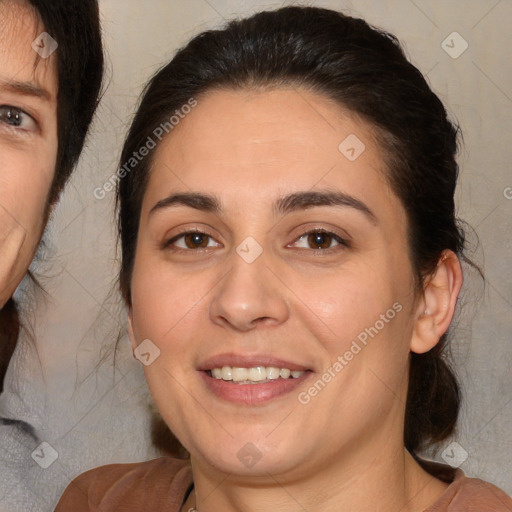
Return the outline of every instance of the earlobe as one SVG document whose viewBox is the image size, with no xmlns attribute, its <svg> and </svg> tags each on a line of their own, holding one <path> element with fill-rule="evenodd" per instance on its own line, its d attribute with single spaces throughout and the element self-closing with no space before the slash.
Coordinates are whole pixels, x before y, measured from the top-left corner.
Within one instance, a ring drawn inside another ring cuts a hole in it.
<svg viewBox="0 0 512 512">
<path fill-rule="evenodd" d="M 410 347 L 411 351 L 417 353 L 425 353 L 432 349 L 447 330 L 454 315 L 457 300 L 463 281 L 462 269 L 458 258 L 452 250 L 444 250 L 434 273 L 425 284 L 423 295 L 417 306 L 417 316 Z"/>
<path fill-rule="evenodd" d="M 137 344 L 133 330 L 133 318 L 132 309 L 130 308 L 128 313 L 127 326 L 127 331 L 132 349 L 132 353 L 134 351 L 138 344 Z"/>
</svg>

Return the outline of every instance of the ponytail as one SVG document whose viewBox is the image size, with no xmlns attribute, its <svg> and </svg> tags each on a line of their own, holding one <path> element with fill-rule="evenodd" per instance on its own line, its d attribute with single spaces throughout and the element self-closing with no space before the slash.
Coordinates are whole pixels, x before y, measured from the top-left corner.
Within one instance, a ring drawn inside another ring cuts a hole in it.
<svg viewBox="0 0 512 512">
<path fill-rule="evenodd" d="M 423 450 L 449 437 L 455 430 L 461 403 L 461 395 L 455 374 L 443 355 L 446 341 L 446 333 L 431 351 L 421 354 L 411 353 L 410 377 L 405 417 L 405 446 L 411 454 L 418 454 Z"/>
</svg>

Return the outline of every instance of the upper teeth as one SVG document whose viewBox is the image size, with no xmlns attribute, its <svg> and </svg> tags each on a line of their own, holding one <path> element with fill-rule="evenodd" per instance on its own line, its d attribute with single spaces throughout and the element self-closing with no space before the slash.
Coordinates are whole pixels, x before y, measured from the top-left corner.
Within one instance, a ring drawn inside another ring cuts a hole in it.
<svg viewBox="0 0 512 512">
<path fill-rule="evenodd" d="M 241 381 L 259 382 L 267 380 L 274 380 L 280 377 L 286 379 L 290 377 L 297 378 L 301 376 L 305 371 L 292 371 L 286 368 L 281 368 L 269 366 L 269 367 L 260 366 L 248 368 L 225 366 L 221 368 L 215 368 L 211 370 L 211 373 L 214 378 L 228 381 L 243 382 Z"/>
</svg>

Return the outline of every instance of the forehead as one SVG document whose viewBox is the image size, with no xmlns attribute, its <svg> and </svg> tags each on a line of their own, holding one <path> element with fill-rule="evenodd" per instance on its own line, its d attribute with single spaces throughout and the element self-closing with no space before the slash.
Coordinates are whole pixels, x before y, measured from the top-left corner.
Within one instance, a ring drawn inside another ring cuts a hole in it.
<svg viewBox="0 0 512 512">
<path fill-rule="evenodd" d="M 19 82 L 25 82 L 46 89 L 52 96 L 56 97 L 58 86 L 56 52 L 46 58 L 42 58 L 32 47 L 34 40 L 46 30 L 36 10 L 23 0 L 0 0 L 0 53 L 2 57 L 0 61 L 0 84 L 14 81 Z"/>
<path fill-rule="evenodd" d="M 162 191 L 171 187 L 197 188 L 203 186 L 240 197 L 251 188 L 251 196 L 258 190 L 266 196 L 273 190 L 281 192 L 292 187 L 309 189 L 318 184 L 330 186 L 342 183 L 355 191 L 371 185 L 382 190 L 385 180 L 384 160 L 371 126 L 355 116 L 328 98 L 302 89 L 281 87 L 270 90 L 226 90 L 212 91 L 197 99 L 197 106 L 179 122 L 156 150 L 150 181 L 150 188 Z M 357 159 L 351 161 L 342 153 L 344 140 L 364 142 L 365 150 Z"/>
</svg>

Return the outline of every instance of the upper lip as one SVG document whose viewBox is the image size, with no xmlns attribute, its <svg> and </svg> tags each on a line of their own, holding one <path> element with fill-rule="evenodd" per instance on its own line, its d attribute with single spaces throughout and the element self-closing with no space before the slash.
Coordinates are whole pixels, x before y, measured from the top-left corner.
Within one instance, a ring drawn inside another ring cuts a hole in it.
<svg viewBox="0 0 512 512">
<path fill-rule="evenodd" d="M 198 365 L 198 370 L 202 371 L 206 371 L 227 366 L 233 367 L 248 368 L 260 366 L 271 367 L 286 368 L 295 371 L 306 371 L 310 369 L 306 366 L 292 362 L 266 354 L 258 354 L 246 355 L 230 353 L 220 354 L 210 357 Z"/>
</svg>

